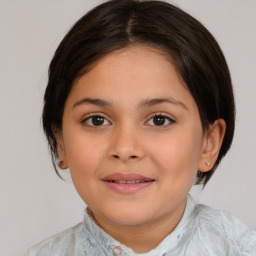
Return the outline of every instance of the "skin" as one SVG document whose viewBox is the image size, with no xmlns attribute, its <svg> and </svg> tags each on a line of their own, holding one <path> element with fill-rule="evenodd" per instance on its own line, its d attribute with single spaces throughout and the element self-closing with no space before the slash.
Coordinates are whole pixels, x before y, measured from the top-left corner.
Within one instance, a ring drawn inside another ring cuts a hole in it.
<svg viewBox="0 0 256 256">
<path fill-rule="evenodd" d="M 98 61 L 90 71 L 76 80 L 67 99 L 64 110 L 62 131 L 55 131 L 58 148 L 59 158 L 64 161 L 63 169 L 70 168 L 73 181 L 76 188 L 81 197 L 91 210 L 97 223 L 110 235 L 138 253 L 144 253 L 153 249 L 176 227 L 183 215 L 186 203 L 186 198 L 195 178 L 197 171 L 207 172 L 211 169 L 217 157 L 225 132 L 225 121 L 217 120 L 204 133 L 196 103 L 172 64 L 160 51 L 144 46 L 136 46 L 113 52 Z M 154 180 L 149 186 L 133 193 L 119 193 L 108 187 L 101 179 L 114 173 L 128 174 L 132 173 L 139 174 Z M 101 105 L 90 102 L 82 101 L 86 98 L 104 100 L 107 104 Z M 94 126 L 92 115 L 98 115 L 102 116 L 100 125 Z M 165 99 L 164 101 L 147 104 L 145 102 L 154 99 Z M 161 122 L 157 124 L 155 115 L 160 115 Z"/>
</svg>

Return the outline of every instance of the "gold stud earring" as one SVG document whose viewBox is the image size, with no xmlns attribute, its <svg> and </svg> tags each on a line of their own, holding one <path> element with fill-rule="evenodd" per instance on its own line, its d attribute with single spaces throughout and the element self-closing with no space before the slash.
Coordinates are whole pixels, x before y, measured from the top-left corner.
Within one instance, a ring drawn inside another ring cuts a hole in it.
<svg viewBox="0 0 256 256">
<path fill-rule="evenodd" d="M 208 162 L 204 163 L 208 166 L 210 166 L 210 163 Z"/>
<path fill-rule="evenodd" d="M 59 168 L 62 168 L 60 167 L 64 165 L 64 161 L 62 159 L 61 162 L 60 160 L 58 164 Z"/>
</svg>

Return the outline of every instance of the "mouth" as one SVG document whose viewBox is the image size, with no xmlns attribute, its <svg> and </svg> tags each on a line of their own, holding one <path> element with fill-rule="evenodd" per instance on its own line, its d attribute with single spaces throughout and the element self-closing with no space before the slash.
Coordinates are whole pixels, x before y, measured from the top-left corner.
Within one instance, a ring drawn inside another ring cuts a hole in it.
<svg viewBox="0 0 256 256">
<path fill-rule="evenodd" d="M 124 194 L 128 194 L 137 192 L 146 188 L 153 184 L 156 180 L 133 173 L 126 174 L 122 173 L 115 173 L 110 175 L 103 178 L 102 180 L 107 187 L 116 192 Z"/>
</svg>

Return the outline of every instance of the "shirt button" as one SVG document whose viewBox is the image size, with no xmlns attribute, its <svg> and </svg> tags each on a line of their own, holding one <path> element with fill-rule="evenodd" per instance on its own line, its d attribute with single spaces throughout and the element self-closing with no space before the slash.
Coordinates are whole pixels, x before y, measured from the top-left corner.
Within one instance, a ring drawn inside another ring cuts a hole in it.
<svg viewBox="0 0 256 256">
<path fill-rule="evenodd" d="M 113 250 L 113 255 L 116 256 L 122 256 L 122 253 L 123 251 L 120 246 L 116 246 Z"/>
</svg>

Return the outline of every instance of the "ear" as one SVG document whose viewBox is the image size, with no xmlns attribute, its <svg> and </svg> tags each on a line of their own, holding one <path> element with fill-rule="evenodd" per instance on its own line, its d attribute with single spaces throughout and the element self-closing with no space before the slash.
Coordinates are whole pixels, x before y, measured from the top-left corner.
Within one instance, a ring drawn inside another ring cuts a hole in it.
<svg viewBox="0 0 256 256">
<path fill-rule="evenodd" d="M 224 120 L 223 119 L 219 119 L 214 121 L 214 123 L 210 125 L 209 129 L 205 132 L 204 137 L 202 151 L 201 157 L 199 163 L 198 170 L 202 172 L 206 172 L 210 171 L 213 167 L 218 157 L 219 153 L 224 137 L 226 129 L 226 124 Z"/>
<path fill-rule="evenodd" d="M 61 131 L 60 131 L 55 127 L 53 128 L 52 128 L 54 136 L 56 141 L 58 154 L 59 160 L 59 161 L 58 165 L 60 169 L 64 169 L 63 170 L 68 168 L 68 164 L 66 155 L 64 142 L 63 137 Z"/>
</svg>

